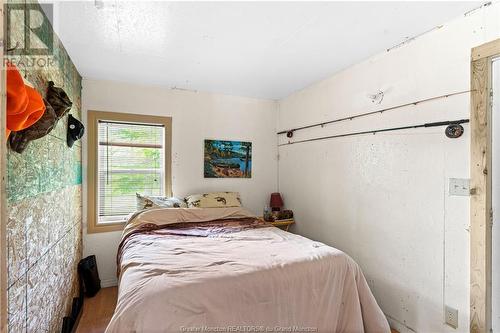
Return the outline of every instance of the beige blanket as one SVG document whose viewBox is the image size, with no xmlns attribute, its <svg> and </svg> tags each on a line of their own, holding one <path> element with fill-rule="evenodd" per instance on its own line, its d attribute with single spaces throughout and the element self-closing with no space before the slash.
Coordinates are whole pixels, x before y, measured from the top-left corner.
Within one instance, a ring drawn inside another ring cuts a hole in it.
<svg viewBox="0 0 500 333">
<path fill-rule="evenodd" d="M 328 246 L 265 224 L 240 208 L 206 209 L 155 209 L 142 212 L 132 217 L 124 233 L 119 255 L 120 281 L 117 307 L 106 332 L 111 333 L 142 332 L 382 332 L 390 332 L 387 322 L 375 300 L 358 265 L 343 252 Z"/>
</svg>

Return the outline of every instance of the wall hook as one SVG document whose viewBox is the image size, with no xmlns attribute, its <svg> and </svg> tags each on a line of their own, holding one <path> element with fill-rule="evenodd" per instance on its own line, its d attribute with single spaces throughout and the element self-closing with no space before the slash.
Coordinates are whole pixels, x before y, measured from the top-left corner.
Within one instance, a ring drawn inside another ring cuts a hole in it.
<svg viewBox="0 0 500 333">
<path fill-rule="evenodd" d="M 373 103 L 377 104 L 381 104 L 384 98 L 385 93 L 381 90 L 380 90 L 374 94 L 369 94 L 368 97 L 372 102 Z"/>
<path fill-rule="evenodd" d="M 12 48 L 6 50 L 6 52 L 10 52 L 15 50 L 19 47 L 19 43 L 20 42 L 16 41 L 15 46 Z"/>
</svg>

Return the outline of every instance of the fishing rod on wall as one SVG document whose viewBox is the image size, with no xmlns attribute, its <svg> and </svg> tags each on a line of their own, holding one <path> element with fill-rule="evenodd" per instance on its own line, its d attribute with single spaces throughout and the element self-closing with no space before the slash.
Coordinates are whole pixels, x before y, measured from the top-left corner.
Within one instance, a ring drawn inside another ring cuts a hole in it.
<svg viewBox="0 0 500 333">
<path fill-rule="evenodd" d="M 445 121 L 398 127 L 371 130 L 367 131 L 354 132 L 343 134 L 320 137 L 284 143 L 278 145 L 281 146 L 312 141 L 357 135 L 370 134 L 374 134 L 382 132 L 396 131 L 410 129 L 428 127 L 446 126 L 445 135 L 450 138 L 457 138 L 461 136 L 464 130 L 461 124 L 469 122 L 469 119 L 459 119 L 461 120 L 449 121 Z M 419 104 L 440 99 L 463 94 L 470 92 L 474 90 L 466 90 L 433 97 L 416 101 L 378 110 L 341 118 L 319 123 L 299 127 L 277 132 L 277 135 L 285 134 L 289 138 L 293 138 L 294 132 L 317 127 L 323 127 L 328 124 L 351 120 L 376 114 L 381 114 L 385 112 L 394 110 L 410 106 L 415 106 Z"/>
<path fill-rule="evenodd" d="M 374 134 L 383 132 L 396 131 L 419 128 L 423 128 L 443 126 L 447 126 L 445 131 L 445 135 L 450 138 L 458 138 L 463 134 L 464 130 L 463 126 L 460 124 L 469 123 L 469 119 L 460 119 L 462 120 L 449 121 L 445 121 L 437 122 L 406 126 L 371 130 L 366 131 L 354 132 L 343 134 L 333 135 L 301 140 L 280 144 L 277 146 L 282 146 L 314 141 L 344 137 L 367 134 Z"/>
</svg>

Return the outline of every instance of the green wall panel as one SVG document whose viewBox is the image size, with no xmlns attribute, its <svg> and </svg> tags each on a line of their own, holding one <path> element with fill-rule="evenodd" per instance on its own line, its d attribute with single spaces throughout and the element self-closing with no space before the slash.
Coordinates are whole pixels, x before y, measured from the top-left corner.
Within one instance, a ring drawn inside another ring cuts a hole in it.
<svg viewBox="0 0 500 333">
<path fill-rule="evenodd" d="M 32 331 L 37 332 L 60 332 L 63 317 L 69 314 L 73 297 L 77 295 L 78 289 L 76 268 L 82 254 L 82 199 L 81 194 L 82 172 L 81 142 L 79 140 L 71 149 L 66 145 L 67 114 L 58 123 L 49 135 L 31 142 L 22 154 L 7 150 L 7 197 L 9 202 L 7 231 L 8 235 L 8 297 L 9 315 L 8 332 Z M 8 56 L 19 68 L 23 76 L 45 97 L 49 81 L 54 81 L 55 85 L 63 88 L 73 103 L 70 113 L 77 119 L 81 119 L 81 77 L 59 39 L 54 33 L 54 49 L 51 58 L 54 65 L 35 68 L 27 66 L 29 54 Z M 25 28 L 22 20 L 7 26 L 7 39 L 19 40 L 23 38 Z M 42 29 L 44 34 L 53 34 L 51 26 L 47 25 Z M 18 6 L 19 2 L 8 0 L 8 6 Z"/>
<path fill-rule="evenodd" d="M 27 149 L 21 155 L 11 151 L 7 156 L 8 166 L 8 173 L 7 192 L 9 201 L 13 202 L 35 196 L 45 192 L 48 192 L 63 188 L 67 186 L 82 184 L 81 145 L 74 145 L 71 149 L 67 146 L 65 141 L 52 135 L 49 135 L 38 140 L 31 142 Z"/>
</svg>

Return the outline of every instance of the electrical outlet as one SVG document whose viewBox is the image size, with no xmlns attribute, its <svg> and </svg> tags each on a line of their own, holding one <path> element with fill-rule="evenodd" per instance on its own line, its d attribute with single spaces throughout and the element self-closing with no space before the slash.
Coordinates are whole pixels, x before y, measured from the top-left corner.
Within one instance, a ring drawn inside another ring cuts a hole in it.
<svg viewBox="0 0 500 333">
<path fill-rule="evenodd" d="M 458 329 L 458 310 L 450 307 L 449 306 L 445 306 L 445 323 L 450 326 L 456 329 L 457 327 Z"/>
</svg>

